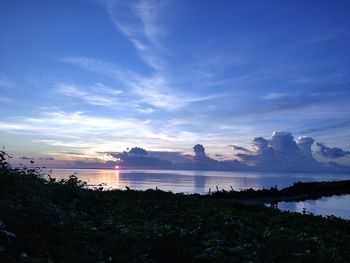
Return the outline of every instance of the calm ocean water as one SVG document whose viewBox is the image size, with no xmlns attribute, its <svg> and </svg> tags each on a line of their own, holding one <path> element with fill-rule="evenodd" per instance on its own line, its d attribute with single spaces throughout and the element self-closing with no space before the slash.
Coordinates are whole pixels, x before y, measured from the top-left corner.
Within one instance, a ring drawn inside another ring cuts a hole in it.
<svg viewBox="0 0 350 263">
<path fill-rule="evenodd" d="M 104 188 L 125 189 L 127 185 L 130 189 L 141 190 L 156 188 L 166 191 L 203 194 L 208 193 L 209 189 L 214 192 L 217 186 L 220 189 L 230 190 L 231 186 L 235 190 L 240 190 L 250 188 L 257 189 L 268 188 L 276 186 L 280 189 L 291 185 L 295 182 L 325 181 L 340 180 L 350 180 L 350 174 L 289 173 L 242 172 L 203 171 L 163 170 L 123 170 L 71 169 L 56 169 L 52 171 L 52 176 L 56 178 L 67 178 L 70 174 L 75 174 L 82 180 L 93 186 L 104 184 Z M 324 198 L 316 201 L 294 202 L 287 203 L 283 202 L 279 203 L 278 207 L 283 210 L 302 212 L 304 207 L 307 212 L 323 215 L 334 215 L 350 219 L 350 196 Z"/>
<path fill-rule="evenodd" d="M 299 202 L 282 202 L 278 203 L 277 207 L 282 210 L 302 213 L 304 211 L 307 213 L 311 213 L 324 216 L 334 215 L 341 218 L 350 220 L 350 195 L 344 195 L 342 196 L 338 196 L 326 197 L 316 200 L 310 200 Z"/>
</svg>

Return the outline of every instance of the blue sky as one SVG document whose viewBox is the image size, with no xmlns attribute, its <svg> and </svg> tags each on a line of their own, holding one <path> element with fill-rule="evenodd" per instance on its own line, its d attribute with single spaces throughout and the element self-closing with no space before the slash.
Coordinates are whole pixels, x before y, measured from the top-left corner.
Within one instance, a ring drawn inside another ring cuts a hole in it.
<svg viewBox="0 0 350 263">
<path fill-rule="evenodd" d="M 11 153 L 35 156 L 53 156 L 57 159 L 92 158 L 98 157 L 98 152 L 123 150 L 128 147 L 139 146 L 150 150 L 191 152 L 194 144 L 202 143 L 209 154 L 223 154 L 228 158 L 234 157 L 230 144 L 248 147 L 254 137 L 270 137 L 274 130 L 290 131 L 295 136 L 310 136 L 329 146 L 350 149 L 350 28 L 350 1 L 214 1 L 189 1 L 181 0 L 149 1 L 76 0 L 72 1 L 29 1 L 3 0 L 0 4 L 0 142 Z M 337 160 L 349 164 L 349 157 Z"/>
</svg>

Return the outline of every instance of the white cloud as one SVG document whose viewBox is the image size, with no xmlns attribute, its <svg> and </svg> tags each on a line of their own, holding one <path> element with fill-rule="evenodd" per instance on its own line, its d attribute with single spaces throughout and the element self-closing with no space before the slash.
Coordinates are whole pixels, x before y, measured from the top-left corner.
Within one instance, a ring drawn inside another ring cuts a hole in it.
<svg viewBox="0 0 350 263">
<path fill-rule="evenodd" d="M 210 100 L 224 95 L 222 94 L 217 94 L 206 96 L 201 96 L 178 91 L 174 91 L 177 85 L 162 73 L 156 73 L 150 76 L 143 76 L 134 72 L 119 69 L 118 67 L 110 63 L 88 58 L 74 57 L 70 57 L 62 60 L 62 61 L 82 67 L 90 71 L 107 76 L 124 84 L 132 97 L 128 100 L 134 100 L 133 104 L 146 103 L 156 108 L 169 111 L 173 111 L 184 107 L 194 102 Z"/>
<path fill-rule="evenodd" d="M 166 31 L 160 20 L 161 9 L 164 2 L 148 0 L 134 1 L 116 1 L 108 0 L 104 2 L 108 13 L 113 23 L 120 32 L 126 36 L 136 49 L 146 64 L 157 70 L 160 70 L 164 68 L 165 64 L 159 53 L 165 51 L 165 49 L 161 43 L 161 39 L 166 35 Z"/>
<path fill-rule="evenodd" d="M 69 63 L 75 65 L 77 65 L 83 68 L 92 72 L 95 72 L 119 81 L 128 82 L 129 79 L 133 79 L 137 77 L 138 75 L 133 72 L 123 69 L 118 68 L 117 66 L 111 63 L 106 62 L 91 58 L 81 57 L 68 57 L 61 59 L 62 62 Z"/>
<path fill-rule="evenodd" d="M 94 86 L 89 89 L 86 88 L 84 89 L 71 84 L 60 83 L 56 85 L 56 91 L 63 94 L 67 96 L 80 98 L 84 101 L 89 104 L 103 106 L 109 106 L 114 105 L 118 103 L 116 96 L 123 92 L 120 90 L 116 90 L 109 88 L 107 88 L 101 84 Z M 99 93 L 109 93 L 109 97 L 108 94 L 103 95 L 99 95 Z"/>
<path fill-rule="evenodd" d="M 311 147 L 315 141 L 312 137 L 300 137 L 296 142 L 290 132 L 282 131 L 274 131 L 269 141 L 261 137 L 253 139 L 253 151 L 246 153 L 239 153 L 235 155 L 243 161 L 254 165 L 256 169 L 271 171 L 275 170 L 293 172 L 299 171 L 318 172 L 349 172 L 350 167 L 343 166 L 330 163 L 326 164 L 318 161 L 314 158 Z M 338 152 L 344 153 L 346 152 L 339 148 L 332 148 Z M 326 148 L 331 149 L 324 146 L 324 150 Z"/>
<path fill-rule="evenodd" d="M 219 152 L 226 149 L 228 142 L 232 140 L 232 136 L 239 140 L 239 135 L 233 135 L 237 131 L 242 131 L 237 126 L 228 137 L 227 130 L 223 131 L 217 128 L 193 131 L 189 124 L 178 124 L 171 120 L 144 120 L 144 114 L 142 120 L 134 118 L 123 118 L 118 116 L 110 117 L 97 116 L 82 112 L 67 112 L 55 110 L 50 112 L 48 108 L 34 115 L 14 117 L 10 119 L 0 121 L 0 130 L 4 133 L 17 135 L 19 134 L 29 142 L 36 144 L 41 147 L 48 145 L 52 151 L 81 151 L 90 155 L 94 152 L 103 151 L 120 151 L 128 147 L 140 146 L 150 150 L 182 150 L 191 149 L 192 146 L 198 143 L 202 143 L 209 147 L 209 149 Z"/>
<path fill-rule="evenodd" d="M 163 9 L 167 2 L 165 1 L 142 0 L 134 1 L 119 1 L 105 0 L 103 3 L 111 20 L 118 30 L 130 41 L 146 64 L 153 68 L 154 73 L 149 75 L 145 75 L 121 68 L 112 64 L 94 59 L 79 57 L 69 57 L 62 60 L 65 62 L 78 65 L 88 70 L 110 77 L 116 81 L 125 85 L 124 90 L 129 93 L 128 100 L 139 109 L 141 113 L 150 112 L 157 109 L 159 110 L 174 111 L 185 107 L 192 103 L 216 98 L 223 94 L 218 94 L 206 96 L 193 94 L 178 90 L 184 90 L 184 88 L 178 84 L 178 76 L 174 76 L 167 68 L 166 61 L 169 52 L 163 44 L 165 37 L 168 33 L 163 21 L 164 14 Z M 80 94 L 82 97 L 86 94 Z"/>
</svg>

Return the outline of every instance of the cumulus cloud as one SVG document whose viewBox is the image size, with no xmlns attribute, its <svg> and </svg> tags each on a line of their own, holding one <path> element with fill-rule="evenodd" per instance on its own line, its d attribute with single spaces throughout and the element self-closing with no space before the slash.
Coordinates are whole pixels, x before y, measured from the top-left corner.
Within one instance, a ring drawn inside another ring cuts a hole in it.
<svg viewBox="0 0 350 263">
<path fill-rule="evenodd" d="M 140 147 L 133 147 L 135 148 L 131 148 L 129 151 L 119 152 L 111 152 L 107 153 L 108 155 L 113 157 L 115 162 L 119 165 L 125 168 L 143 167 L 144 168 L 172 168 L 172 162 L 167 160 L 149 155 L 147 151 L 144 149 Z"/>
<path fill-rule="evenodd" d="M 312 148 L 315 141 L 312 137 L 299 137 L 296 141 L 290 132 L 282 131 L 275 131 L 269 139 L 258 137 L 253 140 L 252 145 L 252 149 L 248 149 L 238 146 L 232 148 L 241 151 L 235 155 L 240 160 L 216 160 L 211 158 L 206 152 L 205 147 L 201 144 L 196 144 L 193 148 L 193 155 L 186 155 L 179 152 L 166 152 L 162 151 L 156 152 L 148 151 L 139 147 L 135 147 L 123 152 L 102 152 L 114 160 L 108 164 L 119 165 L 126 168 L 133 168 L 137 167 L 146 168 L 179 169 L 197 170 L 252 171 L 268 171 L 291 172 L 336 172 L 341 173 L 350 172 L 350 167 L 344 166 L 333 162 L 325 163 L 319 161 L 314 158 Z M 338 148 L 330 148 L 321 144 L 323 151 L 329 150 L 328 156 L 342 155 L 350 153 Z M 215 154 L 216 157 L 223 157 L 219 154 Z"/>
<path fill-rule="evenodd" d="M 122 165 L 133 167 L 159 167 L 169 169 L 185 169 L 208 170 L 223 170 L 230 171 L 234 170 L 249 171 L 269 171 L 292 172 L 337 172 L 342 173 L 350 171 L 350 167 L 344 166 L 333 162 L 325 163 L 319 161 L 314 158 L 312 148 L 315 141 L 313 138 L 304 136 L 294 140 L 292 133 L 285 131 L 275 131 L 269 139 L 258 137 L 252 141 L 252 149 L 248 149 L 240 146 L 230 145 L 235 150 L 239 151 L 235 156 L 240 160 L 216 160 L 211 158 L 206 152 L 205 147 L 201 144 L 196 144 L 193 148 L 193 155 L 184 155 L 179 152 L 148 152 L 141 148 L 137 147 L 122 153 L 107 153 Z M 350 153 L 338 148 L 330 148 L 323 145 L 323 151 L 328 150 L 328 156 L 342 155 Z M 219 154 L 215 154 L 216 157 L 223 157 Z"/>
<path fill-rule="evenodd" d="M 133 168 L 137 167 L 148 168 L 176 169 L 195 170 L 247 170 L 249 167 L 237 160 L 229 160 L 219 161 L 211 158 L 206 154 L 204 146 L 200 144 L 198 144 L 193 147 L 194 154 L 192 155 L 174 151 L 147 151 L 143 148 L 135 147 L 130 150 L 122 152 L 103 152 L 107 155 L 112 157 L 115 163 L 124 168 Z M 223 155 L 216 154 L 215 157 L 222 157 Z"/>
<path fill-rule="evenodd" d="M 194 146 L 193 149 L 196 156 L 199 156 L 206 155 L 205 152 L 205 148 L 202 146 L 204 145 L 198 144 Z"/>
<path fill-rule="evenodd" d="M 234 149 L 232 150 L 246 152 L 247 153 L 251 153 L 251 150 L 248 149 L 240 146 L 234 145 L 228 145 Z"/>
<path fill-rule="evenodd" d="M 306 156 L 311 157 L 312 157 L 312 150 L 311 148 L 313 144 L 316 141 L 313 138 L 305 136 L 303 136 L 298 138 L 297 145 L 299 148 Z"/>
<path fill-rule="evenodd" d="M 198 144 L 193 147 L 194 154 L 195 154 L 193 158 L 193 163 L 182 167 L 181 168 L 189 169 L 208 170 L 247 170 L 247 166 L 241 162 L 236 160 L 229 160 L 219 161 L 211 158 L 206 154 L 204 146 L 200 144 Z M 221 155 L 216 154 L 215 156 L 220 157 Z"/>
<path fill-rule="evenodd" d="M 271 139 L 268 144 L 278 152 L 280 152 L 288 156 L 288 155 L 292 156 L 298 153 L 299 149 L 297 146 L 296 141 L 295 143 L 294 138 L 290 132 L 280 131 L 274 131 L 272 135 Z"/>
<path fill-rule="evenodd" d="M 249 153 L 238 153 L 236 155 L 241 161 L 250 165 L 256 169 L 269 171 L 273 170 L 280 171 L 287 171 L 291 172 L 296 171 L 323 172 L 333 172 L 350 171 L 349 167 L 339 165 L 335 165 L 331 163 L 326 164 L 318 161 L 313 157 L 312 146 L 315 141 L 313 138 L 304 136 L 305 137 L 299 137 L 297 141 L 295 141 L 291 133 L 286 131 L 274 131 L 270 139 L 266 139 L 261 137 L 255 138 L 252 143 L 253 150 Z M 350 153 L 338 148 L 330 148 L 321 144 L 317 144 L 320 149 L 319 152 L 324 156 L 331 158 L 335 158 L 344 156 Z"/>
<path fill-rule="evenodd" d="M 346 151 L 340 148 L 336 147 L 328 147 L 326 146 L 322 143 L 316 143 L 316 144 L 318 148 L 317 153 L 324 157 L 333 159 L 348 156 L 346 155 L 350 155 L 350 151 Z"/>
</svg>

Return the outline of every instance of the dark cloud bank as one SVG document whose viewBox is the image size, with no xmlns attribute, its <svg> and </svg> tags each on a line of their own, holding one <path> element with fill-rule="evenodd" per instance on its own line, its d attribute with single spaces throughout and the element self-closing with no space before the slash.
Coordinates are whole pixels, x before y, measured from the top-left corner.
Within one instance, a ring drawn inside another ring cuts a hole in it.
<svg viewBox="0 0 350 263">
<path fill-rule="evenodd" d="M 270 139 L 259 137 L 253 140 L 251 149 L 235 145 L 230 145 L 233 149 L 233 154 L 237 160 L 216 160 L 212 158 L 206 153 L 203 145 L 198 144 L 193 147 L 194 155 L 184 155 L 179 152 L 148 152 L 144 149 L 136 147 L 124 152 L 107 152 L 106 155 L 113 157 L 115 161 L 109 161 L 103 164 L 95 162 L 95 166 L 111 167 L 118 165 L 124 168 L 144 168 L 167 169 L 219 170 L 224 171 L 263 171 L 286 172 L 319 172 L 346 173 L 350 173 L 350 166 L 341 165 L 335 162 L 321 162 L 315 159 L 314 155 L 319 155 L 331 159 L 342 157 L 350 154 L 350 152 L 337 148 L 330 148 L 321 143 L 315 143 L 314 139 L 310 137 L 299 137 L 296 141 L 290 132 L 281 131 L 277 131 L 272 134 Z M 77 165 L 82 167 L 90 165 L 80 161 Z M 318 149 L 313 152 L 312 149 L 313 144 Z"/>
<path fill-rule="evenodd" d="M 24 160 L 43 160 L 47 161 L 56 160 L 52 157 L 41 157 L 37 158 L 25 156 L 21 156 L 17 159 Z"/>
</svg>

